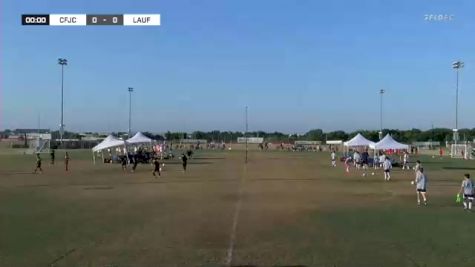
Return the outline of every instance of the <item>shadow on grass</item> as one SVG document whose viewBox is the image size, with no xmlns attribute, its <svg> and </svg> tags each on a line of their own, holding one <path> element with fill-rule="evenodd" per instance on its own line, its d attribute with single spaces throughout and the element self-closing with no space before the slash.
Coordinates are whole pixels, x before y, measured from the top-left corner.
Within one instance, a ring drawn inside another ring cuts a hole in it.
<svg viewBox="0 0 475 267">
<path fill-rule="evenodd" d="M 190 183 L 188 184 L 199 183 L 216 183 L 235 182 L 239 179 L 192 179 L 194 180 L 188 179 L 170 180 L 164 181 L 162 177 L 158 177 L 155 181 L 137 182 L 126 182 L 113 184 L 116 186 L 129 185 L 152 184 L 185 184 Z M 112 189 L 115 187 L 107 186 L 101 186 L 99 185 L 91 187 L 91 184 L 33 184 L 31 185 L 18 185 L 13 187 L 20 188 L 42 188 L 40 187 L 49 188 L 74 187 L 89 186 L 83 189 L 85 190 L 107 190 Z"/>
<path fill-rule="evenodd" d="M 205 165 L 214 164 L 211 162 L 196 162 L 192 161 L 187 163 L 189 165 Z M 174 165 L 180 165 L 183 163 L 181 162 L 164 162 L 165 164 Z"/>
<path fill-rule="evenodd" d="M 305 265 L 275 265 L 272 267 L 308 267 Z M 233 265 L 230 267 L 259 267 L 261 266 L 255 265 Z"/>
<path fill-rule="evenodd" d="M 191 159 L 202 160 L 215 160 L 216 158 L 216 160 L 220 159 L 218 160 L 227 159 L 223 157 L 195 157 Z"/>
<path fill-rule="evenodd" d="M 90 187 L 82 188 L 85 190 L 109 190 L 115 188 L 111 186 L 97 186 L 95 187 Z"/>
<path fill-rule="evenodd" d="M 453 170 L 475 170 L 475 167 L 452 167 L 448 166 L 450 167 L 442 167 L 442 169 Z"/>
<path fill-rule="evenodd" d="M 10 176 L 15 175 L 21 175 L 28 174 L 34 175 L 38 174 L 31 171 L 27 172 L 29 171 L 24 171 L 26 172 L 8 172 L 0 173 L 0 175 Z"/>
<path fill-rule="evenodd" d="M 253 179 L 247 179 L 247 181 L 316 181 L 320 179 L 315 178 L 255 178 Z"/>
</svg>

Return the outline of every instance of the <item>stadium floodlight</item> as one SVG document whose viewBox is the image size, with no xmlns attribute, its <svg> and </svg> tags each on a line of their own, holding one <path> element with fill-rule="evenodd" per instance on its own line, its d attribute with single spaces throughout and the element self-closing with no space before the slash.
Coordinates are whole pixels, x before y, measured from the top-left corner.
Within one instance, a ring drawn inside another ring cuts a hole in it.
<svg viewBox="0 0 475 267">
<path fill-rule="evenodd" d="M 455 130 L 458 130 L 458 104 L 459 78 L 459 70 L 464 67 L 464 62 L 460 61 L 454 61 L 452 64 L 452 68 L 456 70 L 456 107 L 455 114 L 456 112 L 455 125 Z M 455 139 L 453 140 L 456 141 Z M 455 138 L 455 136 L 453 137 Z"/>
<path fill-rule="evenodd" d="M 249 163 L 248 162 L 248 106 L 245 106 L 245 164 Z"/>
<path fill-rule="evenodd" d="M 68 62 L 67 59 L 61 58 L 58 59 L 58 64 L 61 65 L 61 113 L 60 132 L 60 139 L 61 147 L 64 148 L 63 143 L 63 139 L 64 129 L 65 127 L 63 118 L 64 118 L 63 114 L 64 100 L 64 66 L 66 66 Z"/>
<path fill-rule="evenodd" d="M 379 139 L 381 140 L 383 137 L 383 95 L 385 92 L 384 88 L 379 91 L 380 95 L 380 126 Z"/>
<path fill-rule="evenodd" d="M 132 92 L 135 90 L 131 87 L 128 88 L 129 96 L 129 119 L 128 136 L 130 139 L 131 135 L 131 118 L 132 108 L 131 109 L 132 102 L 131 104 Z"/>
</svg>

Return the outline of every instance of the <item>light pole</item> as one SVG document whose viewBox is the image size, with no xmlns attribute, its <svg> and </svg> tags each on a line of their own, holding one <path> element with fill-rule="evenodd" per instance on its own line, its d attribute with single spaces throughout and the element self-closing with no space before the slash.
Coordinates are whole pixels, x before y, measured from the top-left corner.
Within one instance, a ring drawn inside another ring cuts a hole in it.
<svg viewBox="0 0 475 267">
<path fill-rule="evenodd" d="M 453 69 L 457 70 L 456 71 L 456 105 L 455 110 L 455 127 L 453 130 L 453 140 L 456 145 L 459 138 L 458 137 L 458 98 L 459 92 L 458 94 L 459 88 L 459 70 L 464 67 L 464 63 L 461 61 L 454 61 L 452 64 Z"/>
<path fill-rule="evenodd" d="M 58 64 L 61 65 L 61 113 L 60 132 L 60 139 L 61 147 L 64 148 L 63 144 L 63 140 L 64 128 L 65 127 L 63 118 L 64 118 L 63 114 L 64 100 L 64 96 L 63 98 L 64 92 L 64 66 L 68 65 L 67 64 L 67 59 L 61 58 L 58 59 Z"/>
<path fill-rule="evenodd" d="M 379 139 L 381 140 L 383 137 L 383 95 L 385 92 L 384 88 L 383 90 L 382 88 L 379 93 L 380 93 L 380 126 Z"/>
<path fill-rule="evenodd" d="M 134 88 L 130 87 L 128 88 L 129 96 L 129 120 L 128 135 L 129 139 L 131 136 L 131 114 L 132 112 L 131 103 L 132 105 L 131 100 L 133 89 Z"/>
<path fill-rule="evenodd" d="M 248 159 L 248 108 L 246 105 L 245 110 L 245 151 L 245 162 L 247 165 Z"/>
</svg>

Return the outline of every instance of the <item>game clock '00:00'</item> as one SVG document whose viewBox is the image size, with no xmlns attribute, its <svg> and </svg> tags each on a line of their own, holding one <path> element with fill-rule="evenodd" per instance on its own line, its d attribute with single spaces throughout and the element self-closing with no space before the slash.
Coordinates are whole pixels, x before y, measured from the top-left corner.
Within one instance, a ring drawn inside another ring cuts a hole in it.
<svg viewBox="0 0 475 267">
<path fill-rule="evenodd" d="M 49 15 L 22 15 L 22 25 L 49 25 Z"/>
</svg>

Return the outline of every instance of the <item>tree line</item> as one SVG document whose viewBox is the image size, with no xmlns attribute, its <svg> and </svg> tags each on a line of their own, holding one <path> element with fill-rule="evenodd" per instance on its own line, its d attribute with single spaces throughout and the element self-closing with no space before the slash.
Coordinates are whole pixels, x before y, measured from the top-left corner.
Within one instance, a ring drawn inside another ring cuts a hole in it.
<svg viewBox="0 0 475 267">
<path fill-rule="evenodd" d="M 143 132 L 144 135 L 156 140 L 204 139 L 210 142 L 235 142 L 238 137 L 263 137 L 266 142 L 293 142 L 297 140 L 323 141 L 330 140 L 347 140 L 360 133 L 370 140 L 374 141 L 378 141 L 379 135 L 377 130 L 360 130 L 351 132 L 339 131 L 332 131 L 326 132 L 321 129 L 314 129 L 302 134 L 288 134 L 280 132 L 251 131 L 247 133 L 236 131 L 221 131 L 217 130 L 209 131 L 195 131 L 191 133 L 181 132 L 174 132 L 168 131 L 163 134 L 157 134 L 149 132 Z M 383 135 L 390 133 L 393 138 L 401 142 L 411 143 L 417 141 L 430 141 L 443 142 L 452 140 L 452 130 L 447 128 L 436 128 L 423 131 L 418 129 L 403 130 L 393 129 L 383 129 Z M 459 135 L 461 141 L 473 141 L 475 138 L 475 128 L 471 129 L 459 129 Z M 66 131 L 62 137 L 66 139 L 81 139 L 81 135 L 78 133 Z M 127 138 L 127 132 L 114 132 L 115 136 Z M 10 130 L 0 131 L 0 135 L 5 137 L 14 132 Z M 52 131 L 52 139 L 59 139 L 59 131 Z"/>
<path fill-rule="evenodd" d="M 351 132 L 339 131 L 333 131 L 325 132 L 320 129 L 314 129 L 302 134 L 287 134 L 280 132 L 275 132 L 253 131 L 247 133 L 246 137 L 263 137 L 266 142 L 292 142 L 298 140 L 323 141 L 330 140 L 347 140 L 353 137 L 359 132 L 368 139 L 374 141 L 379 141 L 379 131 L 375 130 L 360 130 Z M 452 140 L 452 129 L 444 128 L 436 128 L 424 131 L 417 129 L 404 130 L 392 129 L 383 129 L 383 135 L 390 134 L 395 139 L 401 142 L 409 143 L 419 141 L 430 141 L 443 142 Z M 182 132 L 166 132 L 164 136 L 167 140 L 174 140 L 190 138 L 193 139 L 204 139 L 210 142 L 212 141 L 219 142 L 223 141 L 226 142 L 236 141 L 238 137 L 244 137 L 246 133 L 235 131 L 221 131 L 215 130 L 206 132 L 202 131 L 195 131 L 190 134 Z M 475 128 L 471 129 L 459 129 L 459 135 L 461 141 L 473 141 L 475 137 Z"/>
</svg>

